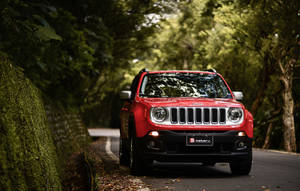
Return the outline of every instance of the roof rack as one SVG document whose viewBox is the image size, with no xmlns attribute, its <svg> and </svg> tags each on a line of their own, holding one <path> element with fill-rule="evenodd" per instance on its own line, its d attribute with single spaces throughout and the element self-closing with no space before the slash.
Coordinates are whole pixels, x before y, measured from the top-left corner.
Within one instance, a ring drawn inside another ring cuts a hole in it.
<svg viewBox="0 0 300 191">
<path fill-rule="evenodd" d="M 212 69 L 207 69 L 203 71 L 218 73 L 217 72 L 215 69 L 211 68 Z"/>
<path fill-rule="evenodd" d="M 140 70 L 139 74 L 140 72 L 140 74 L 144 72 L 148 72 L 150 71 L 146 68 L 142 68 L 144 69 Z"/>
</svg>

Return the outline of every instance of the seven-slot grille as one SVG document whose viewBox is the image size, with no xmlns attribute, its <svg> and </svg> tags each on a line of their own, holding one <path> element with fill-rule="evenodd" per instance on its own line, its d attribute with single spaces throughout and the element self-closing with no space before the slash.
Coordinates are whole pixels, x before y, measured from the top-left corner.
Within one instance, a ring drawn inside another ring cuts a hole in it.
<svg viewBox="0 0 300 191">
<path fill-rule="evenodd" d="M 170 108 L 170 122 L 173 124 L 225 124 L 226 122 L 226 109 L 224 108 L 215 108 L 195 107 L 197 108 L 191 107 L 192 108 L 186 107 L 181 107 L 177 108 Z"/>
</svg>

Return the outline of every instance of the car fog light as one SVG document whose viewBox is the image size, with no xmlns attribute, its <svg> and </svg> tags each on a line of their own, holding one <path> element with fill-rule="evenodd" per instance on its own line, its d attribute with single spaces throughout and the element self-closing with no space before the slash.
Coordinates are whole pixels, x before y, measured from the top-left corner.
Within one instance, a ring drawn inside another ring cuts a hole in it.
<svg viewBox="0 0 300 191">
<path fill-rule="evenodd" d="M 247 144 L 243 141 L 240 141 L 236 143 L 236 150 L 240 150 L 238 151 L 243 150 L 244 150 L 248 148 Z"/>
<path fill-rule="evenodd" d="M 149 141 L 148 141 L 146 145 L 148 149 L 156 151 L 159 151 L 160 150 L 160 146 L 159 142 L 158 142 L 151 140 Z"/>
<path fill-rule="evenodd" d="M 149 141 L 149 144 L 150 148 L 156 147 L 155 146 L 155 142 L 153 141 Z"/>
<path fill-rule="evenodd" d="M 243 148 L 245 145 L 246 144 L 242 141 L 238 143 L 238 147 L 241 148 Z"/>
<path fill-rule="evenodd" d="M 157 131 L 151 131 L 149 134 L 150 136 L 157 137 L 159 136 L 159 132 Z"/>
<path fill-rule="evenodd" d="M 238 131 L 238 136 L 241 137 L 246 136 L 245 132 L 241 132 L 243 131 L 239 132 Z"/>
</svg>

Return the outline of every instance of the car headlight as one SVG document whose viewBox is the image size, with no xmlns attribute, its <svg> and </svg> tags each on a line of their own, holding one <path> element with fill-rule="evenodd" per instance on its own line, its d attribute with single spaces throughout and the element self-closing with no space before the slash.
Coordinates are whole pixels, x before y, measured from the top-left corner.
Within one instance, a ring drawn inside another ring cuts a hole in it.
<svg viewBox="0 0 300 191">
<path fill-rule="evenodd" d="M 228 111 L 228 120 L 234 123 L 236 123 L 240 122 L 240 121 L 243 117 L 243 110 L 240 108 L 229 108 Z"/>
<path fill-rule="evenodd" d="M 168 115 L 168 113 L 167 109 L 166 109 L 162 107 L 154 107 L 156 108 L 152 108 L 151 111 L 151 117 L 154 121 L 158 122 L 162 122 L 167 119 Z"/>
</svg>

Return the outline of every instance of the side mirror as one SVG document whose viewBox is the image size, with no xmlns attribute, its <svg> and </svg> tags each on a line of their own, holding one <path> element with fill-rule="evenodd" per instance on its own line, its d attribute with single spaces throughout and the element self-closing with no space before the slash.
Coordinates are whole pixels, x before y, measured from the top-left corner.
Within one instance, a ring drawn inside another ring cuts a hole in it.
<svg viewBox="0 0 300 191">
<path fill-rule="evenodd" d="M 120 92 L 120 99 L 123 100 L 127 100 L 131 99 L 131 91 L 127 90 L 124 90 Z"/>
<path fill-rule="evenodd" d="M 236 100 L 238 101 L 242 101 L 243 99 L 243 93 L 239 91 L 233 91 L 233 94 Z"/>
</svg>

